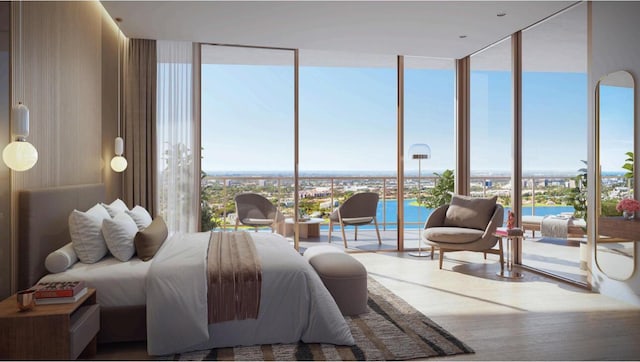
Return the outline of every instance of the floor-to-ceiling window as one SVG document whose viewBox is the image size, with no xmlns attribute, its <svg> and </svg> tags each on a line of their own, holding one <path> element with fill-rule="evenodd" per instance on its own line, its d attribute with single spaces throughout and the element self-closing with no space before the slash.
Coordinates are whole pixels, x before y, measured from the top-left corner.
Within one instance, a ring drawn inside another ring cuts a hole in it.
<svg viewBox="0 0 640 362">
<path fill-rule="evenodd" d="M 470 56 L 470 123 L 469 127 L 470 175 L 469 192 L 471 196 L 480 197 L 497 197 L 497 202 L 505 207 L 505 214 L 511 207 L 511 190 L 513 181 L 511 177 L 513 162 L 513 89 L 512 58 L 512 43 L 510 37 Z"/>
<path fill-rule="evenodd" d="M 586 260 L 583 261 L 581 270 L 580 249 L 586 248 L 587 126 L 587 39 L 586 4 L 580 4 L 522 32 L 522 167 L 523 173 L 522 214 L 524 226 L 529 229 L 523 245 L 522 261 L 525 265 L 574 280 L 586 283 Z"/>
<path fill-rule="evenodd" d="M 418 247 L 417 229 L 422 226 L 430 211 L 426 202 L 419 208 L 416 199 L 419 193 L 428 201 L 436 197 L 433 186 L 446 185 L 452 181 L 455 155 L 454 134 L 454 73 L 452 60 L 407 57 L 405 72 L 405 121 L 403 130 L 398 130 L 397 57 L 392 56 L 312 51 L 301 51 L 299 66 L 299 110 L 298 135 L 294 126 L 294 65 L 291 51 L 259 48 L 204 45 L 202 49 L 202 228 L 233 228 L 235 221 L 233 197 L 240 192 L 252 191 L 267 195 L 288 217 L 299 216 L 304 223 L 320 221 L 320 232 L 305 233 L 305 241 L 343 241 L 338 229 L 334 229 L 330 240 L 328 234 L 328 215 L 355 192 L 368 191 L 379 193 L 377 217 L 383 239 L 379 247 L 373 224 L 361 227 L 356 241 L 353 227 L 347 229 L 348 248 L 356 250 L 396 249 L 402 237 L 400 230 L 404 227 L 413 233 L 406 248 Z M 399 199 L 397 182 L 398 156 L 398 132 L 404 132 L 404 153 L 415 143 L 427 143 L 435 153 L 424 162 L 424 185 L 418 189 L 418 163 L 405 157 L 407 200 Z M 295 182 L 292 170 L 296 151 L 299 155 L 298 210 L 293 209 Z M 408 212 L 399 224 L 399 201 Z M 297 149 L 293 143 L 297 136 L 299 141 Z"/>
<path fill-rule="evenodd" d="M 396 207 L 396 133 L 397 108 L 396 99 L 397 80 L 396 69 L 396 56 L 300 50 L 300 119 L 299 123 L 300 181 L 301 204 L 305 213 L 312 217 L 326 219 L 333 209 L 355 193 L 365 191 L 379 193 L 377 217 L 382 237 L 382 246 L 378 245 L 377 235 L 373 225 L 359 226 L 357 241 L 355 239 L 354 227 L 347 227 L 346 234 L 349 248 L 362 250 L 397 249 L 397 239 L 394 232 L 397 228 Z M 338 227 L 333 229 L 331 241 L 341 243 L 342 237 Z M 328 236 L 328 226 L 325 222 L 321 227 L 322 240 Z"/>
<path fill-rule="evenodd" d="M 470 163 L 471 177 L 470 192 L 472 196 L 490 197 L 494 195 L 498 195 L 498 201 L 506 208 L 510 207 L 512 156 L 513 104 L 511 60 L 512 60 L 511 39 L 507 38 L 478 53 L 471 56 L 470 129 Z"/>
<path fill-rule="evenodd" d="M 450 200 L 450 192 L 453 192 L 455 160 L 455 116 L 454 112 L 455 80 L 454 62 L 449 59 L 442 59 L 404 56 L 404 63 L 404 220 L 404 248 L 411 249 L 418 247 L 419 230 L 423 228 L 426 219 L 434 208 Z M 430 151 L 426 157 L 421 156 L 424 149 Z M 426 245 L 420 245 L 423 249 Z"/>
<path fill-rule="evenodd" d="M 294 69 L 294 51 L 288 50 L 208 45 L 202 45 L 201 89 L 201 106 L 202 186 L 201 191 L 202 229 L 229 228 L 235 225 L 235 214 L 234 195 L 243 192 L 254 192 L 265 196 L 287 216 L 293 216 L 297 212 L 293 209 L 294 189 L 294 96 L 295 92 Z"/>
</svg>

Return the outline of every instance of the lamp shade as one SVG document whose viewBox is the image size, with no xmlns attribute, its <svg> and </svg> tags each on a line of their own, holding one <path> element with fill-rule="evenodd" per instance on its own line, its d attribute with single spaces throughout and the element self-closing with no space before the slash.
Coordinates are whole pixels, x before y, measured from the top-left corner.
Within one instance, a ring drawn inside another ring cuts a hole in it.
<svg viewBox="0 0 640 362">
<path fill-rule="evenodd" d="M 38 153 L 35 147 L 24 139 L 29 135 L 29 109 L 23 103 L 19 102 L 12 110 L 13 119 L 12 130 L 16 140 L 8 144 L 3 151 L 3 160 L 8 167 L 15 171 L 24 171 L 28 170 L 34 166 L 38 159 Z"/>
<path fill-rule="evenodd" d="M 7 145 L 3 151 L 3 160 L 13 171 L 25 171 L 33 167 L 36 163 L 38 159 L 38 153 L 35 147 L 27 141 L 14 141 Z"/>
<path fill-rule="evenodd" d="M 431 152 L 430 147 L 426 144 L 414 144 L 409 147 L 409 152 L 408 150 L 409 156 L 413 159 L 430 159 L 431 157 Z"/>
<path fill-rule="evenodd" d="M 122 156 L 124 149 L 124 143 L 122 137 L 116 137 L 114 144 L 115 155 L 111 161 L 111 168 L 116 172 L 122 172 L 126 169 L 128 164 L 126 158 Z"/>
<path fill-rule="evenodd" d="M 110 164 L 112 169 L 116 172 L 122 172 L 126 169 L 128 164 L 126 159 L 122 156 L 117 156 L 113 157 Z"/>
</svg>

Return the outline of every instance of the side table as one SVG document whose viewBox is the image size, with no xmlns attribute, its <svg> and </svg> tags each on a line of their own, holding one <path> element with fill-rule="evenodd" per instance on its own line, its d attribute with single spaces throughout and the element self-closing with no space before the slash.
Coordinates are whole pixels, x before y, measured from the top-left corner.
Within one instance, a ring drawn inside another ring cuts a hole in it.
<svg viewBox="0 0 640 362">
<path fill-rule="evenodd" d="M 86 294 L 75 303 L 37 305 L 29 311 L 19 311 L 15 294 L 0 302 L 0 355 L 2 359 L 17 360 L 31 360 L 35 359 L 56 360 L 76 360 L 80 355 L 84 358 L 94 356 L 97 350 L 97 336 L 100 320 L 99 306 L 96 302 L 96 290 L 90 287 Z"/>
<path fill-rule="evenodd" d="M 506 267 L 496 274 L 500 277 L 511 279 L 516 279 L 523 278 L 524 274 L 520 272 L 513 270 L 513 250 L 515 250 L 515 243 L 524 238 L 524 234 L 522 228 L 513 228 L 509 229 L 500 227 L 502 228 L 497 228 L 496 232 L 493 234 L 497 237 L 502 238 L 507 238 L 506 249 L 507 254 L 505 258 Z"/>
<path fill-rule="evenodd" d="M 300 239 L 316 238 L 320 236 L 320 224 L 325 221 L 321 218 L 310 218 L 305 220 L 298 220 L 299 227 Z M 286 218 L 284 223 L 279 224 L 279 228 L 278 232 L 285 237 L 294 235 L 294 230 L 295 222 L 293 218 Z"/>
</svg>

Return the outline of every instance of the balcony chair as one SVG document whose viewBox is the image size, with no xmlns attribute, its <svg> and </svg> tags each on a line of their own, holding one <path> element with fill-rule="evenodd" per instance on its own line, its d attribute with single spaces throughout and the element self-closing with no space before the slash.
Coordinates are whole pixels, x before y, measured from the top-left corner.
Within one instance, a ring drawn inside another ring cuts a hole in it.
<svg viewBox="0 0 640 362">
<path fill-rule="evenodd" d="M 439 268 L 442 269 L 444 252 L 461 251 L 474 251 L 486 253 L 496 254 L 500 256 L 501 271 L 503 267 L 504 259 L 501 239 L 494 235 L 496 228 L 502 226 L 503 222 L 504 212 L 502 205 L 496 203 L 497 197 L 487 198 L 476 198 L 454 195 L 450 204 L 441 206 L 435 209 L 428 218 L 425 224 L 422 239 L 426 243 L 440 249 L 439 258 Z M 500 241 L 498 250 L 492 248 Z"/>
<path fill-rule="evenodd" d="M 284 217 L 272 203 L 264 197 L 255 193 L 242 193 L 235 196 L 236 214 L 235 231 L 240 224 L 254 227 L 256 232 L 258 231 L 258 227 L 265 226 L 270 226 L 273 232 L 275 232 L 277 224 L 284 221 Z"/>
<path fill-rule="evenodd" d="M 381 245 L 381 240 L 376 217 L 377 207 L 379 196 L 377 193 L 370 192 L 356 193 L 346 200 L 346 201 L 330 214 L 329 219 L 329 229 L 328 238 L 331 243 L 331 235 L 334 223 L 340 224 L 342 235 L 345 249 L 347 246 L 347 241 L 344 229 L 347 226 L 351 225 L 355 227 L 355 241 L 357 237 L 358 226 L 374 223 L 377 235 L 379 245 Z"/>
</svg>

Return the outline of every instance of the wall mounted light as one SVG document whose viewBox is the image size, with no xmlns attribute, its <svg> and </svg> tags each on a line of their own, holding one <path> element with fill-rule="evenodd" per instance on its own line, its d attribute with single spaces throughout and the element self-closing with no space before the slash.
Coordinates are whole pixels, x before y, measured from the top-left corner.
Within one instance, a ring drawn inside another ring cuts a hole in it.
<svg viewBox="0 0 640 362">
<path fill-rule="evenodd" d="M 12 107 L 12 132 L 15 136 L 15 140 L 7 145 L 4 149 L 2 154 L 3 160 L 9 168 L 15 171 L 25 171 L 33 167 L 36 163 L 38 159 L 38 154 L 36 149 L 33 145 L 26 141 L 26 138 L 29 134 L 29 110 L 27 106 L 20 101 L 16 106 Z M 19 75 L 20 81 L 19 83 L 21 88 L 20 96 L 24 101 L 24 67 L 22 55 L 23 46 L 22 39 L 22 1 L 19 4 L 19 59 L 18 63 L 20 67 Z"/>
<path fill-rule="evenodd" d="M 123 137 L 120 137 L 121 131 L 121 112 L 120 103 L 121 73 L 120 69 L 121 59 L 120 60 L 121 32 L 118 25 L 117 56 L 118 71 L 117 100 L 117 115 L 118 135 L 115 139 L 114 146 L 115 155 L 112 159 L 110 164 L 113 171 L 118 172 L 123 172 L 127 168 L 128 164 L 126 159 L 123 155 L 124 147 Z M 115 20 L 118 24 L 123 20 L 120 18 L 115 18 Z"/>
</svg>

